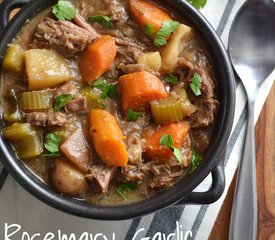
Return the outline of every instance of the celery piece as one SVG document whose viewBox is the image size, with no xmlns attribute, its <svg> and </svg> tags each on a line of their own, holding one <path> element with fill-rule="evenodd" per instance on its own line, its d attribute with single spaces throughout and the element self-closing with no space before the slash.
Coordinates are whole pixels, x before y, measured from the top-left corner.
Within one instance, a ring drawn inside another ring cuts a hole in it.
<svg viewBox="0 0 275 240">
<path fill-rule="evenodd" d="M 182 105 L 180 101 L 175 99 L 172 97 L 168 97 L 168 98 L 157 100 L 150 102 L 152 114 L 154 119 L 157 124 L 165 124 L 169 123 L 178 122 L 183 119 Z"/>
<path fill-rule="evenodd" d="M 12 89 L 6 98 L 7 101 L 9 105 L 8 104 L 7 112 L 4 113 L 4 120 L 9 123 L 19 122 L 23 119 L 22 118 L 18 105 L 18 103 L 17 98 L 14 90 Z"/>
<path fill-rule="evenodd" d="M 189 116 L 194 113 L 197 109 L 189 100 L 185 89 L 180 87 L 177 87 L 173 89 L 173 92 L 178 96 L 177 99 L 179 99 L 181 103 L 182 113 L 183 111 L 184 116 Z"/>
<path fill-rule="evenodd" d="M 40 91 L 34 91 L 24 92 L 23 91 L 21 100 L 22 108 L 25 111 L 36 111 L 47 110 L 51 108 L 52 106 L 52 94 L 48 91 L 42 90 Z"/>
<path fill-rule="evenodd" d="M 96 89 L 94 89 L 90 87 L 86 87 L 79 90 L 81 95 L 86 97 L 87 101 L 87 105 L 89 109 L 95 109 L 99 108 L 104 109 L 105 107 L 105 100 L 100 97 L 101 95 L 100 91 Z"/>
<path fill-rule="evenodd" d="M 23 59 L 24 54 L 24 50 L 22 49 L 20 45 L 16 44 L 11 44 L 7 50 L 3 61 L 3 68 L 5 71 L 14 73 L 19 74 L 23 72 L 24 62 L 24 57 Z"/>
<path fill-rule="evenodd" d="M 18 155 L 21 159 L 26 159 L 38 156 L 39 155 L 43 152 L 43 145 L 42 130 L 38 128 L 32 126 L 28 123 L 15 123 L 12 125 L 4 128 L 3 130 L 3 134 L 4 138 L 10 142 L 14 147 Z"/>
</svg>

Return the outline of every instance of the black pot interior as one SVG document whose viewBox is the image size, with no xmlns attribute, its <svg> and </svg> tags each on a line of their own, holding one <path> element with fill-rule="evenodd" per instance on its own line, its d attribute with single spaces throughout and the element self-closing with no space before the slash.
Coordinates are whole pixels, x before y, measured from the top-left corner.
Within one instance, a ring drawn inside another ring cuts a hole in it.
<svg viewBox="0 0 275 240">
<path fill-rule="evenodd" d="M 132 218 L 153 212 L 173 204 L 190 194 L 195 187 L 208 175 L 217 164 L 220 159 L 222 153 L 226 146 L 233 122 L 235 103 L 235 87 L 234 78 L 228 57 L 221 42 L 208 22 L 196 10 L 183 0 L 176 0 L 172 1 L 166 0 L 167 4 L 178 11 L 196 30 L 204 41 L 212 57 L 212 61 L 216 67 L 217 85 L 217 97 L 220 102 L 219 112 L 216 124 L 216 130 L 212 139 L 212 143 L 207 152 L 202 162 L 196 171 L 186 177 L 169 189 L 151 198 L 145 200 L 141 202 L 129 205 L 112 207 L 102 207 L 60 195 L 54 191 L 32 174 L 16 156 L 13 150 L 1 135 L 0 142 L 0 152 L 2 161 L 12 175 L 22 186 L 39 199 L 56 208 L 72 214 L 88 218 L 108 220 Z M 37 0 L 32 2 L 22 9 L 21 14 L 15 16 L 1 35 L 0 56 L 3 56 L 7 45 L 16 35 L 23 25 L 26 20 L 32 17 L 41 10 L 52 5 L 56 1 L 50 0 Z"/>
</svg>

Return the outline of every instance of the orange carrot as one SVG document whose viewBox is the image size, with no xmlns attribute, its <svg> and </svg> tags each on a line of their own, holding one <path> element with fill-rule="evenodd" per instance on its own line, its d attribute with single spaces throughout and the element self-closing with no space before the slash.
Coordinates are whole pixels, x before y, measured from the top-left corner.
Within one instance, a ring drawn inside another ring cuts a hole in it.
<svg viewBox="0 0 275 240">
<path fill-rule="evenodd" d="M 89 118 L 90 126 L 91 126 L 90 130 L 90 134 L 96 151 L 99 156 L 103 162 L 107 165 L 112 166 L 123 166 L 127 165 L 128 159 L 128 155 L 126 149 L 125 143 L 123 141 L 124 137 L 120 128 L 118 125 L 116 120 L 114 116 L 108 112 L 104 110 L 99 109 L 95 109 L 90 111 Z"/>
<path fill-rule="evenodd" d="M 116 55 L 116 47 L 114 39 L 111 36 L 107 35 L 103 35 L 101 38 L 94 42 L 87 48 L 82 57 L 80 61 L 79 66 L 80 73 L 84 81 L 85 81 L 90 84 L 95 80 L 99 78 L 101 75 L 111 68 L 112 65 Z"/>
<path fill-rule="evenodd" d="M 124 75 L 119 78 L 118 82 L 122 98 L 122 107 L 125 113 L 131 108 L 134 111 L 144 111 L 150 108 L 150 101 L 157 99 L 165 98 L 168 96 L 164 86 L 161 80 L 157 77 L 148 72 L 143 71 L 141 72 L 136 72 Z"/>
<path fill-rule="evenodd" d="M 171 18 L 168 13 L 158 7 L 150 2 L 143 0 L 130 0 L 130 10 L 135 17 L 139 24 L 143 27 L 144 27 L 148 24 L 152 25 L 154 29 L 154 33 L 156 33 L 161 27 L 163 22 L 171 20 Z"/>
<path fill-rule="evenodd" d="M 173 152 L 167 147 L 159 144 L 159 142 L 161 138 L 164 134 L 169 135 L 171 135 L 172 138 L 174 143 L 174 147 L 179 148 L 183 145 L 186 139 L 188 131 L 189 131 L 189 126 L 185 121 L 181 121 L 183 122 L 169 124 L 148 129 L 144 132 L 143 137 L 145 139 L 144 156 L 149 160 L 155 161 L 159 161 L 161 162 L 170 160 L 173 155 Z"/>
</svg>

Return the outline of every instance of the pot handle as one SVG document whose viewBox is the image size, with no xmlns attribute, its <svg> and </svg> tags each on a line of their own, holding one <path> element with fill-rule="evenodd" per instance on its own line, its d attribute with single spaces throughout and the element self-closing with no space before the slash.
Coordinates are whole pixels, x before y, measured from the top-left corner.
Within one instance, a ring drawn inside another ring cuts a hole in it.
<svg viewBox="0 0 275 240">
<path fill-rule="evenodd" d="M 212 177 L 212 184 L 211 188 L 207 191 L 205 192 L 193 192 L 185 198 L 176 203 L 177 205 L 186 204 L 210 204 L 218 200 L 221 196 L 224 190 L 225 186 L 225 179 L 224 164 L 224 160 L 221 160 L 217 165 L 212 171 L 211 173 Z"/>
<path fill-rule="evenodd" d="M 23 7 L 25 5 L 31 1 L 29 0 L 3 0 L 1 4 L 0 5 L 0 32 L 2 32 L 4 28 L 5 28 L 9 21 L 9 16 L 12 10 Z"/>
</svg>

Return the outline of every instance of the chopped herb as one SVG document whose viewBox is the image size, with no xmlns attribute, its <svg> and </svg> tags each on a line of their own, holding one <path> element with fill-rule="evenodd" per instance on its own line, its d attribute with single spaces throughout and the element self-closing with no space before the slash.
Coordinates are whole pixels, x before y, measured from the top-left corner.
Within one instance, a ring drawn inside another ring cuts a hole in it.
<svg viewBox="0 0 275 240">
<path fill-rule="evenodd" d="M 171 21 L 167 21 L 163 22 L 161 29 L 157 32 L 154 38 L 154 45 L 158 46 L 162 46 L 166 45 L 167 41 L 166 40 L 170 35 L 172 33 L 176 30 L 179 24 L 179 22 L 170 20 Z"/>
<path fill-rule="evenodd" d="M 95 81 L 94 81 L 92 85 L 95 89 L 96 88 L 100 89 L 104 87 L 105 85 L 106 87 L 106 83 L 104 79 L 99 79 Z"/>
<path fill-rule="evenodd" d="M 144 113 L 140 112 L 136 112 L 131 109 L 129 109 L 127 113 L 127 117 L 128 121 L 135 121 Z"/>
<path fill-rule="evenodd" d="M 129 183 L 124 183 L 120 185 L 116 188 L 116 191 L 120 197 L 121 196 L 125 201 L 126 199 L 126 190 L 133 190 L 137 189 L 137 183 L 135 182 L 127 182 Z"/>
<path fill-rule="evenodd" d="M 106 81 L 102 79 L 97 79 L 99 80 L 94 81 L 92 86 L 95 88 L 103 90 L 100 96 L 101 99 L 105 99 L 107 97 L 113 98 L 114 99 L 118 97 L 117 89 L 117 85 L 116 83 L 112 83 L 106 84 Z"/>
<path fill-rule="evenodd" d="M 174 147 L 173 139 L 171 135 L 167 134 L 169 135 L 163 134 L 159 142 L 160 145 L 163 145 L 169 147 L 169 148 L 174 154 L 178 161 L 181 162 L 182 160 L 182 155 L 179 149 Z"/>
<path fill-rule="evenodd" d="M 110 97 L 110 98 L 114 99 L 118 97 L 117 90 L 117 84 L 113 83 L 110 83 L 106 85 L 102 88 L 102 94 L 101 92 L 100 98 L 105 99 L 106 97 Z"/>
<path fill-rule="evenodd" d="M 196 73 L 193 75 L 192 82 L 189 84 L 194 94 L 197 96 L 201 95 L 200 87 L 201 85 L 202 79 L 200 75 Z"/>
<path fill-rule="evenodd" d="M 192 157 L 191 162 L 192 166 L 189 173 L 191 173 L 197 168 L 200 163 L 202 159 L 202 155 L 194 148 L 193 144 L 191 145 Z"/>
<path fill-rule="evenodd" d="M 77 11 L 76 9 L 71 2 L 67 1 L 65 1 L 59 0 L 58 3 L 53 6 L 53 10 L 52 11 L 58 19 L 63 20 L 73 20 L 71 19 L 75 18 Z"/>
<path fill-rule="evenodd" d="M 177 77 L 171 74 L 168 75 L 164 77 L 164 81 L 168 82 L 166 83 L 170 83 L 177 84 L 178 82 L 178 81 Z"/>
<path fill-rule="evenodd" d="M 199 10 L 199 9 L 203 8 L 206 4 L 207 0 L 187 0 L 188 2 L 192 4 L 195 8 Z"/>
<path fill-rule="evenodd" d="M 109 16 L 100 15 L 97 15 L 89 17 L 89 21 L 93 22 L 97 22 L 101 24 L 104 27 L 108 29 L 112 29 L 113 27 L 113 23 L 111 22 L 111 18 L 107 17 Z"/>
<path fill-rule="evenodd" d="M 143 30 L 146 35 L 150 37 L 151 35 L 152 37 L 152 35 L 155 31 L 155 30 L 152 24 L 151 23 L 147 23 L 149 24 L 146 24 Z"/>
<path fill-rule="evenodd" d="M 61 137 L 54 133 L 51 133 L 46 136 L 46 140 L 44 144 L 44 146 L 49 153 L 44 154 L 44 156 L 49 156 L 56 157 L 60 156 L 59 150 L 59 146 L 61 142 Z"/>
<path fill-rule="evenodd" d="M 67 105 L 67 103 L 73 99 L 73 95 L 69 94 L 61 94 L 57 96 L 55 100 L 55 103 L 53 108 L 55 112 L 60 111 L 61 108 Z"/>
</svg>

